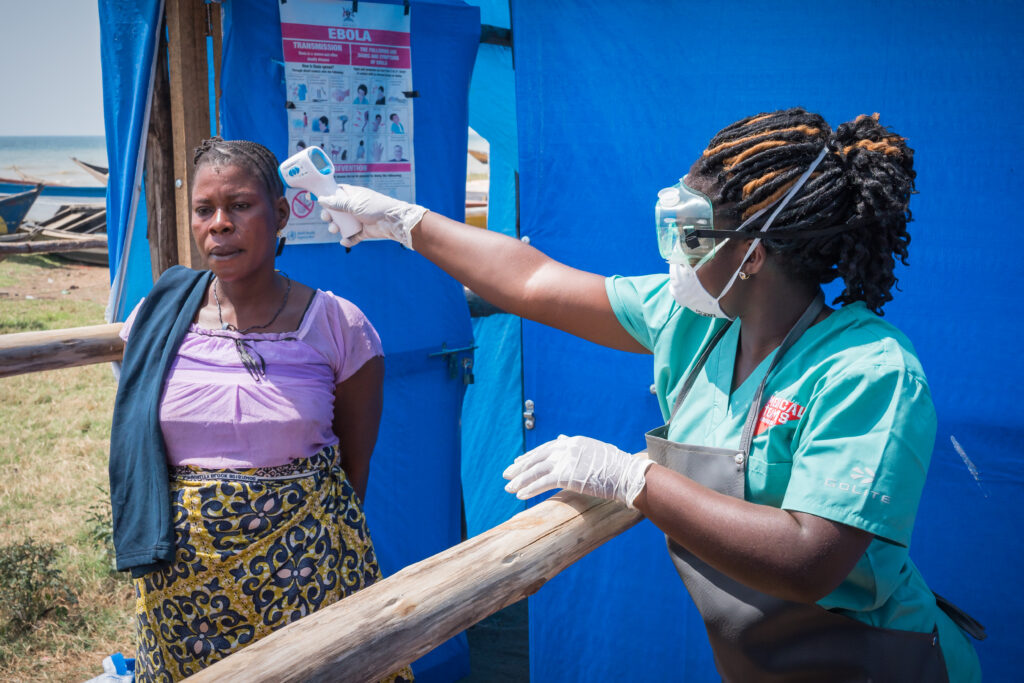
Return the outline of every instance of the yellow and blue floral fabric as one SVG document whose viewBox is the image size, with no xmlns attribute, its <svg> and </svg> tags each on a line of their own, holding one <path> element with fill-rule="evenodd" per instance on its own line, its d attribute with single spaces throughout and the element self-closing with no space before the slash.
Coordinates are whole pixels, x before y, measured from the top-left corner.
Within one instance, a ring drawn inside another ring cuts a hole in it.
<svg viewBox="0 0 1024 683">
<path fill-rule="evenodd" d="M 170 491 L 176 546 L 176 560 L 168 566 L 135 579 L 138 645 L 136 661 L 137 682 L 178 682 L 285 625 L 374 583 L 381 575 L 359 499 L 338 463 L 337 446 L 328 446 L 312 456 L 278 467 L 212 470 L 186 466 L 171 468 Z M 413 680 L 408 666 L 385 679 L 396 682 Z"/>
</svg>

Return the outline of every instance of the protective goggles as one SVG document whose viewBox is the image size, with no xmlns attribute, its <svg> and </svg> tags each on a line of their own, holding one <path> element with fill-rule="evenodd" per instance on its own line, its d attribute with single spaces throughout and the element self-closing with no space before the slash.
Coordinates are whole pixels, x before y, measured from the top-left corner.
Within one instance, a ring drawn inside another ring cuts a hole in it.
<svg viewBox="0 0 1024 683">
<path fill-rule="evenodd" d="M 712 201 L 706 195 L 688 186 L 683 177 L 676 185 L 660 190 L 655 209 L 658 240 L 660 254 L 669 263 L 689 266 L 695 268 L 710 260 L 728 241 L 729 237 L 755 238 L 757 233 L 746 228 L 768 211 L 772 210 L 759 231 L 768 231 L 776 217 L 799 191 L 826 154 L 828 148 L 823 148 L 817 157 L 785 195 L 754 213 L 734 230 L 716 230 L 714 226 Z M 842 225 L 810 229 L 806 226 L 794 225 L 772 231 L 773 239 L 805 239 L 809 237 L 834 234 L 846 230 L 850 226 Z"/>
<path fill-rule="evenodd" d="M 712 201 L 706 195 L 687 186 L 683 178 L 676 185 L 660 190 L 655 208 L 658 243 L 661 256 L 670 263 L 685 264 L 695 267 L 713 258 L 716 249 Z"/>
</svg>

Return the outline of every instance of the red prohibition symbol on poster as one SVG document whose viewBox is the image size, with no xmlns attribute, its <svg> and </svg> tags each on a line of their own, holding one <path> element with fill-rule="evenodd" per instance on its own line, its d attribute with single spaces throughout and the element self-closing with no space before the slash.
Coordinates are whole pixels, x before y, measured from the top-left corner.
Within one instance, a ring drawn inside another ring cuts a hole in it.
<svg viewBox="0 0 1024 683">
<path fill-rule="evenodd" d="M 300 219 L 308 217 L 312 212 L 315 204 L 309 192 L 304 190 L 298 193 L 293 199 L 291 205 L 291 209 L 292 213 L 295 217 Z"/>
</svg>

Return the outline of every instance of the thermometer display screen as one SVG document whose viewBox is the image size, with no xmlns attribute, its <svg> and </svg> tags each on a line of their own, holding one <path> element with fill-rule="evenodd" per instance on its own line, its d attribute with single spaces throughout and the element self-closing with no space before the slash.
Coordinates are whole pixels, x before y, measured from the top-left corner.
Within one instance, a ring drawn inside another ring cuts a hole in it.
<svg viewBox="0 0 1024 683">
<path fill-rule="evenodd" d="M 323 172 L 331 167 L 330 162 L 322 151 L 318 149 L 313 149 L 310 155 L 312 161 L 317 170 L 322 173 Z"/>
</svg>

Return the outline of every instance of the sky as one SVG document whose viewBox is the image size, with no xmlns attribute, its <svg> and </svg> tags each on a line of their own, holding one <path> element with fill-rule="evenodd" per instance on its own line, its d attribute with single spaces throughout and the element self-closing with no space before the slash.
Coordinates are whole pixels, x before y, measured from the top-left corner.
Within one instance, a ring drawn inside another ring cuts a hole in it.
<svg viewBox="0 0 1024 683">
<path fill-rule="evenodd" d="M 0 103 L 0 136 L 21 135 L 104 135 L 101 78 L 98 0 L 0 0 Z"/>
</svg>

